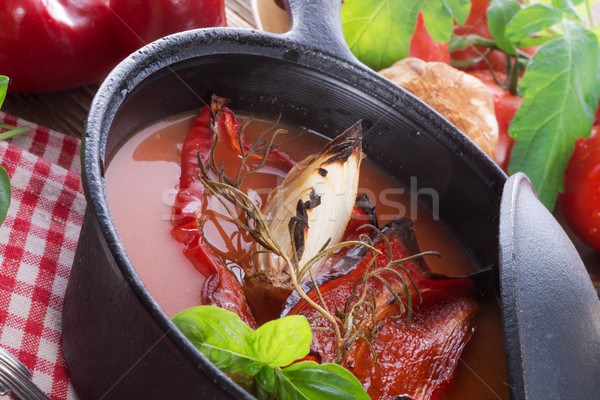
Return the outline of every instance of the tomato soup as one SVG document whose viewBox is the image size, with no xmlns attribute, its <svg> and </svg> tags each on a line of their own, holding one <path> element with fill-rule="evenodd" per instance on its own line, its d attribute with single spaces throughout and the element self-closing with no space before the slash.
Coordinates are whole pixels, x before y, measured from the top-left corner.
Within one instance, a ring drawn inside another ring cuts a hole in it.
<svg viewBox="0 0 600 400">
<path fill-rule="evenodd" d="M 128 255 L 146 287 L 167 315 L 171 317 L 186 309 L 200 304 L 200 293 L 205 279 L 183 254 L 183 245 L 171 237 L 171 210 L 177 190 L 180 172 L 180 149 L 194 116 L 182 115 L 153 125 L 136 134 L 123 145 L 111 161 L 106 172 L 106 186 L 112 216 Z M 433 250 L 442 254 L 441 258 L 428 257 L 427 261 L 434 271 L 452 276 L 466 275 L 478 269 L 472 258 L 448 229 L 435 216 L 435 210 L 428 210 L 416 200 L 416 196 L 436 196 L 433 192 L 418 187 L 418 181 L 411 182 L 411 188 L 400 185 L 391 176 L 380 170 L 367 158 L 362 162 L 358 193 L 366 193 L 375 205 L 381 227 L 395 217 L 409 217 L 413 219 L 417 238 L 422 251 Z M 509 399 L 509 393 L 506 376 L 502 330 L 499 310 L 493 295 L 487 295 L 480 305 L 475 333 L 465 348 L 451 386 L 441 399 Z M 243 273 L 237 264 L 238 249 L 235 242 L 242 242 L 240 229 L 216 206 L 209 210 L 212 214 L 203 227 L 205 235 L 218 256 L 238 276 Z M 319 150 L 326 141 L 313 133 L 299 133 L 297 138 L 279 147 L 296 162 Z M 286 172 L 271 170 L 247 182 L 246 186 L 254 188 L 249 195 L 259 203 L 264 202 L 270 190 L 283 180 Z M 271 122 L 251 118 L 245 128 L 247 140 L 272 126 Z M 297 131 L 289 128 L 293 136 Z"/>
</svg>

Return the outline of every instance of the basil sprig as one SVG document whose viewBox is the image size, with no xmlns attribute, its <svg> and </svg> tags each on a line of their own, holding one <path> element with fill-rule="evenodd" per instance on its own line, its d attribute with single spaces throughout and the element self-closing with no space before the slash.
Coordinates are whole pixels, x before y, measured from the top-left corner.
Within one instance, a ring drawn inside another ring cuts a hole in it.
<svg viewBox="0 0 600 400">
<path fill-rule="evenodd" d="M 344 368 L 336 364 L 318 364 L 312 361 L 302 361 L 291 364 L 309 354 L 312 334 L 308 321 L 302 316 L 289 316 L 268 322 L 255 330 L 250 329 L 235 313 L 212 306 L 199 306 L 184 311 L 173 318 L 173 322 L 182 332 L 215 366 L 244 383 L 253 378 L 257 396 L 261 399 L 366 399 L 370 399 L 358 379 Z"/>
</svg>

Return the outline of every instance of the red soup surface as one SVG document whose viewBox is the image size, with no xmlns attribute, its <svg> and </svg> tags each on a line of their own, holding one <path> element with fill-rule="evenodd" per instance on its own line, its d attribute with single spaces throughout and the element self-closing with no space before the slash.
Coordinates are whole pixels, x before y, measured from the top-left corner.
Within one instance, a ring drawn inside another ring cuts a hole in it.
<svg viewBox="0 0 600 400">
<path fill-rule="evenodd" d="M 183 245 L 171 237 L 171 209 L 177 190 L 180 172 L 180 148 L 195 116 L 182 115 L 154 124 L 131 137 L 113 157 L 106 172 L 106 184 L 111 213 L 128 255 L 145 285 L 166 314 L 171 317 L 188 308 L 198 305 L 204 278 L 183 254 Z M 376 206 L 380 227 L 396 217 L 409 217 L 413 219 L 418 242 L 422 251 L 433 250 L 441 253 L 442 258 L 428 257 L 427 261 L 434 271 L 452 276 L 465 275 L 478 269 L 472 258 L 448 229 L 426 208 L 411 199 L 411 189 L 402 186 L 386 173 L 380 170 L 367 158 L 362 162 L 358 193 L 366 193 Z M 480 304 L 475 332 L 462 354 L 455 378 L 441 399 L 509 399 L 509 393 L 506 375 L 502 329 L 499 309 L 492 295 L 488 295 Z M 219 207 L 214 207 L 204 226 L 204 232 L 215 251 L 231 270 L 236 271 L 236 260 L 245 245 L 233 243 L 239 229 L 223 215 Z M 326 141 L 313 133 L 303 133 L 296 139 L 279 147 L 295 161 L 317 152 Z M 255 188 L 251 196 L 263 203 L 270 190 L 284 178 L 286 172 L 270 170 L 262 172 L 246 185 Z M 260 132 L 272 126 L 272 122 L 246 118 L 245 136 L 249 141 Z M 432 195 L 424 188 L 412 187 L 421 196 Z M 285 126 L 293 135 L 298 131 Z"/>
</svg>

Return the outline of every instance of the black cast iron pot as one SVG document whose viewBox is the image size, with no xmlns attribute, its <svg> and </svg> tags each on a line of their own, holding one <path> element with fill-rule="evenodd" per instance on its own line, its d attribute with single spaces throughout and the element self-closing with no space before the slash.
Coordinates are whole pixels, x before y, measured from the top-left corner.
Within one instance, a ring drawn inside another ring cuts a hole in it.
<svg viewBox="0 0 600 400">
<path fill-rule="evenodd" d="M 176 329 L 147 291 L 126 254 L 112 220 L 104 186 L 104 167 L 121 144 L 136 131 L 161 118 L 202 107 L 213 92 L 231 99 L 234 110 L 275 118 L 280 115 L 289 123 L 334 136 L 361 118 L 365 126 L 364 151 L 369 157 L 406 185 L 412 177 L 417 177 L 419 187 L 434 189 L 439 195 L 439 214 L 482 266 L 493 265 L 498 279 L 511 393 L 515 399 L 596 399 L 600 390 L 600 304 L 580 258 L 556 221 L 537 199 L 527 179 L 521 174 L 508 179 L 496 165 L 455 127 L 417 99 L 360 64 L 349 52 L 343 39 L 339 19 L 339 0 L 290 0 L 294 30 L 282 36 L 247 30 L 213 29 L 191 31 L 164 38 L 141 49 L 119 65 L 103 83 L 92 105 L 84 138 L 83 175 L 88 207 L 66 295 L 63 316 L 63 348 L 73 384 L 82 399 L 172 399 L 250 397 L 217 369 Z"/>
</svg>

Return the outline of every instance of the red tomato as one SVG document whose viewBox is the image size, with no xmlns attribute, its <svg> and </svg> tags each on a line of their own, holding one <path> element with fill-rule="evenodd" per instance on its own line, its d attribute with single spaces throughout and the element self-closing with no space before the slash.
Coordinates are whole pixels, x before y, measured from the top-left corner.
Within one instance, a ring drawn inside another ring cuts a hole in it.
<svg viewBox="0 0 600 400">
<path fill-rule="evenodd" d="M 424 61 L 438 62 L 442 62 L 449 64 L 450 60 L 450 56 L 447 43 L 439 43 L 432 39 L 426 29 L 423 17 L 421 12 L 419 12 L 413 36 L 410 43 L 409 56 L 412 57 L 418 58 Z"/>
<path fill-rule="evenodd" d="M 594 125 L 590 139 L 578 138 L 575 144 L 575 149 L 567 167 L 564 177 L 565 192 L 559 195 L 559 202 L 561 210 L 569 225 L 578 236 L 585 242 L 596 250 L 600 252 L 600 125 Z"/>
<path fill-rule="evenodd" d="M 496 155 L 496 162 L 505 172 L 507 170 L 514 141 L 508 134 L 508 128 L 517 110 L 521 105 L 523 98 L 513 95 L 496 84 L 489 69 L 481 70 L 469 71 L 470 74 L 480 79 L 487 87 L 494 101 L 495 111 L 499 129 L 499 137 Z M 496 77 L 502 81 L 505 79 L 505 73 L 495 71 Z"/>
</svg>

